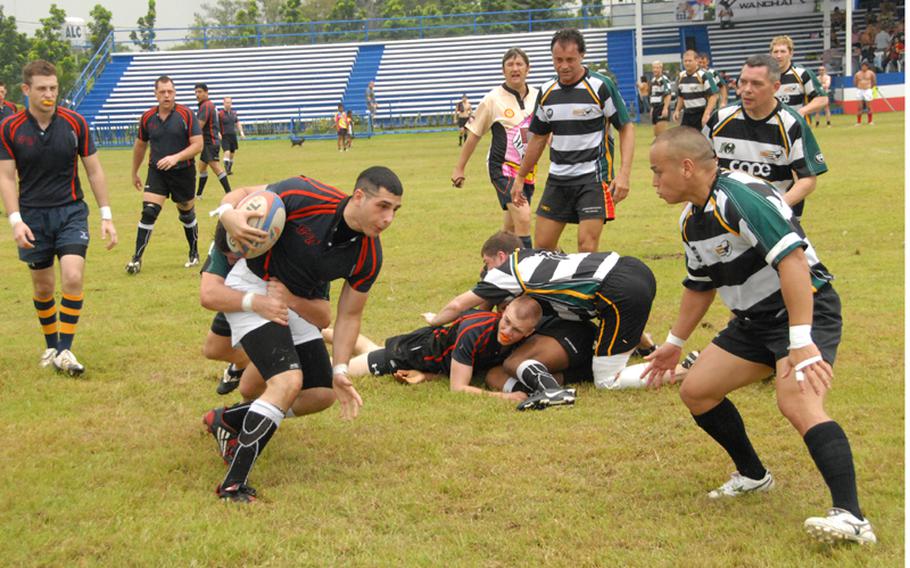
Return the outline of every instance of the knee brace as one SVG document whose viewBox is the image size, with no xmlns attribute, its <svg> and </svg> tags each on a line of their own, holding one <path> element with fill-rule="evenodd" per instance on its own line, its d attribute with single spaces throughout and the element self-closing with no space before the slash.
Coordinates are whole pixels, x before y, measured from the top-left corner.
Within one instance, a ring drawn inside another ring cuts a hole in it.
<svg viewBox="0 0 910 568">
<path fill-rule="evenodd" d="M 196 208 L 192 207 L 188 210 L 184 211 L 179 211 L 178 217 L 180 221 L 184 226 L 188 228 L 194 226 L 197 222 L 196 218 L 195 209 Z"/>
<path fill-rule="evenodd" d="M 146 201 L 144 200 L 141 215 L 140 224 L 149 228 L 153 227 L 162 208 L 161 205 Z"/>
</svg>

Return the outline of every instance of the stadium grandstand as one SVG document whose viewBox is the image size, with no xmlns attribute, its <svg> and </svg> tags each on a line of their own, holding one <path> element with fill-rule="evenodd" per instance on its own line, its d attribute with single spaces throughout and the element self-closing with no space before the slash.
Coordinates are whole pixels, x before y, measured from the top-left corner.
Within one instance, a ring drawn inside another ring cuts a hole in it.
<svg viewBox="0 0 910 568">
<path fill-rule="evenodd" d="M 540 84 L 552 75 L 548 46 L 553 29 L 542 31 L 417 39 L 298 45 L 101 54 L 107 65 L 95 65 L 96 77 L 85 76 L 73 103 L 94 128 L 102 145 L 131 140 L 129 131 L 142 111 L 155 104 L 152 86 L 159 74 L 174 78 L 179 101 L 195 107 L 192 86 L 199 81 L 208 84 L 213 101 L 229 96 L 251 134 L 292 133 L 331 117 L 340 102 L 357 116 L 365 117 L 365 88 L 373 80 L 379 110 L 372 119 L 384 127 L 418 126 L 448 127 L 455 105 L 464 92 L 475 103 L 501 80 L 500 57 L 509 47 L 520 46 L 531 58 L 530 84 Z M 690 47 L 711 54 L 714 68 L 735 76 L 745 55 L 767 52 L 769 39 L 776 35 L 791 35 L 796 45 L 793 63 L 815 69 L 826 58 L 823 14 L 812 12 L 798 15 L 738 21 L 734 28 L 726 28 L 718 22 L 668 22 L 646 25 L 642 29 L 642 65 L 655 60 L 678 61 L 682 51 Z M 598 69 L 610 68 L 631 111 L 637 117 L 635 27 L 584 28 L 588 49 L 586 64 Z M 854 25 L 864 25 L 866 11 L 854 11 Z M 109 136 L 115 130 L 124 136 Z"/>
</svg>

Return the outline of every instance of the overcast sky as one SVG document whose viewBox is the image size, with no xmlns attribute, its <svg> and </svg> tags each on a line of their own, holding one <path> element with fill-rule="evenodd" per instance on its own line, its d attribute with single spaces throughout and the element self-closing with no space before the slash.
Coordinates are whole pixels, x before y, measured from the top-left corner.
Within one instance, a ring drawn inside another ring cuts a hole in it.
<svg viewBox="0 0 910 568">
<path fill-rule="evenodd" d="M 96 4 L 102 4 L 112 12 L 114 27 L 135 28 L 137 19 L 146 14 L 148 7 L 148 0 L 122 0 L 115 2 L 107 0 L 0 0 L 5 15 L 16 17 L 20 30 L 30 35 L 39 26 L 39 19 L 48 16 L 50 4 L 55 3 L 66 12 L 67 16 L 78 17 L 90 21 L 89 13 Z M 192 24 L 194 12 L 201 11 L 200 5 L 206 0 L 156 0 L 157 16 L 157 27 L 187 27 Z"/>
</svg>

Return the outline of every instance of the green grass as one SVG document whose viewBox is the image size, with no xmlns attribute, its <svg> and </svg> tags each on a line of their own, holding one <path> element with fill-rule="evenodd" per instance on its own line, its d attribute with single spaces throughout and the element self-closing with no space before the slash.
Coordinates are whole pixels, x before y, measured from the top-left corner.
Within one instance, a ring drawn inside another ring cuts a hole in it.
<svg viewBox="0 0 910 568">
<path fill-rule="evenodd" d="M 707 502 L 705 491 L 725 480 L 733 465 L 693 422 L 672 387 L 658 392 L 601 392 L 582 386 L 576 408 L 523 415 L 501 400 L 450 394 L 442 381 L 408 388 L 384 379 L 364 378 L 356 381 L 366 403 L 360 419 L 341 423 L 335 410 L 285 422 L 250 479 L 265 498 L 253 508 L 219 504 L 212 492 L 225 470 L 199 420 L 207 408 L 236 400 L 213 393 L 221 365 L 203 359 L 199 350 L 212 316 L 198 305 L 198 273 L 183 269 L 185 242 L 172 203 L 162 212 L 139 277 L 128 277 L 122 270 L 132 251 L 141 198 L 129 185 L 129 151 L 101 151 L 122 243 L 111 253 L 102 249 L 94 212 L 86 282 L 86 303 L 74 350 L 89 369 L 84 379 L 72 380 L 36 368 L 43 345 L 31 302 L 29 278 L 8 235 L 0 248 L 3 362 L 0 374 L 0 564 L 11 566 L 230 566 L 523 566 L 901 566 L 904 562 L 904 387 L 903 114 L 881 113 L 874 128 L 851 128 L 852 117 L 835 117 L 836 127 L 816 132 L 830 168 L 808 203 L 805 226 L 824 262 L 834 273 L 844 306 L 845 332 L 828 409 L 851 436 L 863 508 L 875 525 L 880 544 L 872 549 L 820 547 L 803 535 L 800 523 L 829 506 L 829 495 L 801 440 L 776 409 L 772 384 L 758 384 L 734 393 L 757 449 L 780 483 L 771 494 L 721 503 Z M 405 184 L 404 206 L 383 240 L 386 262 L 366 309 L 362 332 L 377 340 L 420 326 L 420 312 L 439 310 L 448 299 L 472 285 L 480 268 L 479 246 L 502 222 L 479 150 L 471 162 L 466 189 L 452 190 L 448 178 L 458 150 L 455 133 L 356 139 L 353 152 L 337 154 L 333 142 L 309 142 L 295 149 L 285 142 L 244 143 L 237 157 L 233 186 L 259 184 L 303 173 L 349 190 L 357 173 L 371 164 L 389 165 Z M 665 205 L 652 191 L 647 164 L 650 127 L 638 127 L 633 192 L 604 231 L 601 247 L 644 258 L 657 275 L 659 290 L 648 329 L 661 340 L 675 317 L 684 273 L 677 227 L 678 208 Z M 728 317 L 718 302 L 691 340 L 692 348 L 706 344 Z M 205 246 L 214 226 L 208 215 L 222 192 L 213 179 L 198 210 Z M 570 228 L 561 244 L 574 251 L 575 233 Z"/>
</svg>

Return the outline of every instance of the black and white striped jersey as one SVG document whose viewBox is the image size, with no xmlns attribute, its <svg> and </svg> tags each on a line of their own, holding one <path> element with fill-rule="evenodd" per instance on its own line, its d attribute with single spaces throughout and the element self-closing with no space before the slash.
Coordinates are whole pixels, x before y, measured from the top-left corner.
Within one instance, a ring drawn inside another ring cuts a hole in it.
<svg viewBox="0 0 910 568">
<path fill-rule="evenodd" d="M 472 291 L 485 300 L 496 304 L 522 294 L 532 296 L 544 306 L 547 313 L 554 313 L 563 319 L 576 320 L 593 319 L 599 314 L 594 299 L 604 280 L 621 256 L 614 252 L 582 253 L 569 254 L 560 252 L 526 249 L 517 249 L 505 263 L 488 271 Z"/>
<path fill-rule="evenodd" d="M 652 106 L 662 106 L 664 97 L 672 92 L 672 84 L 670 80 L 664 73 L 658 76 L 653 76 L 649 83 L 649 101 Z"/>
<path fill-rule="evenodd" d="M 763 119 L 756 120 L 749 117 L 739 103 L 727 106 L 713 113 L 702 132 L 711 140 L 721 167 L 744 172 L 768 182 L 784 193 L 795 183 L 795 179 L 821 175 L 827 171 L 825 159 L 806 121 L 793 109 L 779 102 L 773 112 Z"/>
<path fill-rule="evenodd" d="M 803 248 L 808 262 L 813 287 L 816 291 L 834 278 L 819 260 L 812 246 L 792 212 L 772 186 L 741 172 L 719 171 L 705 205 L 687 204 L 681 215 L 679 225 L 684 245 L 687 270 L 684 286 L 695 291 L 717 290 L 723 301 L 737 316 L 750 318 L 779 317 L 786 308 L 781 293 L 780 278 L 776 268 L 779 262 L 797 247 Z"/>
<path fill-rule="evenodd" d="M 553 135 L 550 151 L 549 179 L 559 184 L 580 184 L 594 182 L 611 182 L 613 175 L 613 142 L 607 122 L 618 130 L 630 120 L 626 105 L 613 81 L 606 76 L 587 70 L 583 78 L 573 85 L 562 85 L 555 78 L 542 84 L 528 131 L 539 136 Z"/>
<path fill-rule="evenodd" d="M 691 75 L 685 71 L 681 71 L 677 81 L 677 92 L 684 106 L 684 111 L 693 111 L 701 109 L 707 106 L 708 98 L 713 94 L 717 93 L 718 89 L 712 76 L 708 74 L 705 70 L 699 69 Z"/>
</svg>

